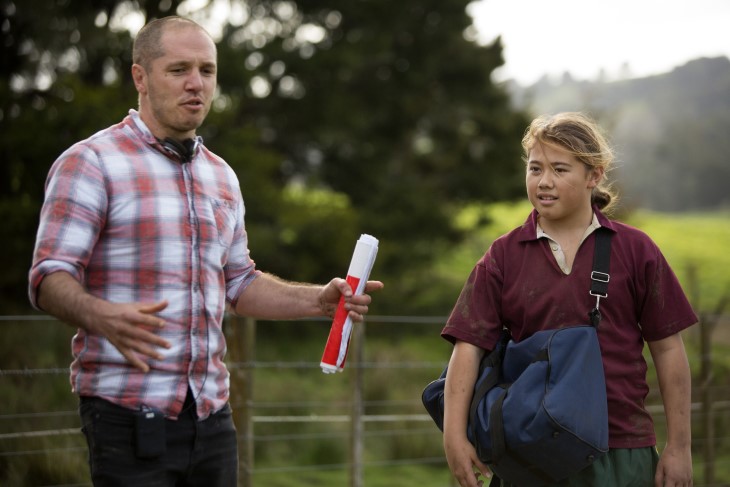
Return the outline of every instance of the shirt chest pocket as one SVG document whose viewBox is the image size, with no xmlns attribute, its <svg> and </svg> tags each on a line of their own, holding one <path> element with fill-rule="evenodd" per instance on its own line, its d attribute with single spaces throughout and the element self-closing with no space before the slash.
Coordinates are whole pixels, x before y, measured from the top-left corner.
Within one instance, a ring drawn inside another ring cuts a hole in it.
<svg viewBox="0 0 730 487">
<path fill-rule="evenodd" d="M 209 199 L 213 225 L 211 231 L 212 237 L 217 239 L 219 244 L 227 248 L 232 244 L 233 237 L 236 225 L 236 208 L 234 203 L 228 200 L 216 199 Z"/>
</svg>

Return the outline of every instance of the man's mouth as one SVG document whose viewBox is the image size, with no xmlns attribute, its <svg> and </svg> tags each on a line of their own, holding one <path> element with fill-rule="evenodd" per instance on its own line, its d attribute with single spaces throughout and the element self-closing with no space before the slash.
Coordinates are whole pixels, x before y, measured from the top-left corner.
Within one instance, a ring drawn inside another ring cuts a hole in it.
<svg viewBox="0 0 730 487">
<path fill-rule="evenodd" d="M 196 108 L 202 107 L 204 105 L 201 99 L 192 99 L 182 103 L 182 105 L 191 107 Z"/>
</svg>

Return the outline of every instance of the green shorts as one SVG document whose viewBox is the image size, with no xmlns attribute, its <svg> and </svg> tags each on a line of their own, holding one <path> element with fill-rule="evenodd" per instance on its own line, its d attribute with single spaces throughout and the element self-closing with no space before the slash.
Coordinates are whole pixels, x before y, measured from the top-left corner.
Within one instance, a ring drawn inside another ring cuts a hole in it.
<svg viewBox="0 0 730 487">
<path fill-rule="evenodd" d="M 656 447 L 647 447 L 632 449 L 611 449 L 608 453 L 597 460 L 590 466 L 565 480 L 555 484 L 549 487 L 653 487 L 656 468 L 659 458 Z"/>
</svg>

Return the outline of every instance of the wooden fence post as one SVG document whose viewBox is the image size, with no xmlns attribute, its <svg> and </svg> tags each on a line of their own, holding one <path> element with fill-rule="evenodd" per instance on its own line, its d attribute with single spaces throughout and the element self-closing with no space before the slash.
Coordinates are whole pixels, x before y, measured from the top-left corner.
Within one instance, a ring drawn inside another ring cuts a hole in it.
<svg viewBox="0 0 730 487">
<path fill-rule="evenodd" d="M 238 447 L 239 453 L 239 486 L 248 487 L 253 487 L 254 451 L 253 405 L 254 401 L 254 370 L 253 366 L 256 335 L 256 321 L 250 317 L 243 318 L 235 316 L 230 316 L 228 321 L 227 344 L 230 355 L 228 361 L 241 364 L 231 369 L 231 397 L 234 403 L 233 416 L 239 439 Z"/>
<path fill-rule="evenodd" d="M 352 362 L 353 383 L 350 425 L 351 433 L 350 487 L 363 487 L 363 452 L 364 448 L 363 441 L 363 417 L 364 413 L 363 398 L 363 356 L 365 332 L 365 321 L 354 324 L 353 328 L 352 345 L 350 351 Z"/>
<path fill-rule="evenodd" d="M 715 455 L 714 450 L 714 419 L 712 397 L 712 364 L 711 325 L 704 320 L 700 314 L 699 330 L 700 332 L 700 351 L 701 357 L 700 380 L 700 389 L 701 395 L 703 431 L 705 436 L 703 448 L 704 462 L 704 480 L 707 485 L 714 485 L 714 459 Z"/>
<path fill-rule="evenodd" d="M 704 463 L 703 474 L 705 485 L 715 485 L 715 426 L 713 386 L 712 335 L 725 310 L 730 304 L 730 285 L 728 285 L 718 300 L 713 311 L 708 312 L 698 311 L 700 342 L 700 374 L 699 372 L 703 434 L 704 432 L 703 457 Z M 696 265 L 690 264 L 687 270 L 691 300 L 693 307 L 697 310 L 701 310 L 699 288 L 699 279 Z"/>
</svg>

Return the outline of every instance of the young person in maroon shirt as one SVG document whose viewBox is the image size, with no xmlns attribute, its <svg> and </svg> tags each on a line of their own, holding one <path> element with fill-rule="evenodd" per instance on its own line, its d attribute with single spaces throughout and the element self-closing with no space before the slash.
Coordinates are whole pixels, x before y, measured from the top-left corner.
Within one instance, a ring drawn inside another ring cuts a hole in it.
<svg viewBox="0 0 730 487">
<path fill-rule="evenodd" d="M 540 330 L 587 324 L 588 311 L 596 304 L 589 292 L 596 230 L 613 232 L 608 297 L 601 301 L 602 320 L 598 332 L 606 378 L 609 419 L 609 453 L 559 486 L 692 486 L 692 468 L 690 446 L 690 371 L 680 332 L 698 321 L 665 257 L 647 235 L 636 229 L 608 219 L 601 213 L 616 201 L 605 179 L 614 157 L 597 124 L 578 112 L 534 119 L 521 142 L 526 156 L 526 189 L 534 209 L 523 225 L 497 239 L 473 269 L 441 335 L 455 344 L 445 382 L 444 448 L 450 469 L 462 487 L 475 487 L 484 484 L 479 475 L 490 476 L 489 468 L 480 461 L 466 435 L 468 409 L 481 357 L 495 346 L 503 326 L 508 328 L 517 342 Z M 659 458 L 652 420 L 644 404 L 649 388 L 646 381 L 647 365 L 642 354 L 645 341 L 654 361 L 667 420 L 667 442 Z"/>
</svg>

